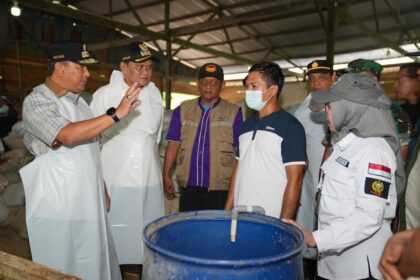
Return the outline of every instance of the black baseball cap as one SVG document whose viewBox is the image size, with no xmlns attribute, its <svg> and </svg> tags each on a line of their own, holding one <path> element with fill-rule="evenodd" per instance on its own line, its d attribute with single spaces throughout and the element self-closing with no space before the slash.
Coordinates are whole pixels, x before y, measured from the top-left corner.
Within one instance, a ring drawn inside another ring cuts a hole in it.
<svg viewBox="0 0 420 280">
<path fill-rule="evenodd" d="M 224 74 L 223 70 L 218 64 L 212 63 L 207 63 L 200 67 L 199 72 L 199 77 L 197 78 L 201 79 L 207 77 L 213 77 L 221 81 L 225 80 L 224 79 Z"/>
<path fill-rule="evenodd" d="M 159 62 L 159 59 L 157 57 L 153 56 L 147 45 L 143 42 L 141 41 L 137 41 L 129 44 L 123 47 L 121 61 L 126 62 L 132 61 L 133 62 L 138 63 L 143 62 L 149 60 L 151 60 L 155 62 Z"/>
<path fill-rule="evenodd" d="M 328 61 L 324 60 L 314 60 L 307 65 L 307 70 L 306 75 L 308 75 L 316 73 L 328 73 L 332 74 L 333 70 L 333 68 L 331 64 Z"/>
<path fill-rule="evenodd" d="M 93 57 L 92 57 L 88 51 L 85 42 L 67 41 L 63 41 L 61 42 L 53 43 L 47 47 L 46 51 L 49 62 L 71 61 L 81 65 L 96 64 L 100 62 Z"/>
</svg>

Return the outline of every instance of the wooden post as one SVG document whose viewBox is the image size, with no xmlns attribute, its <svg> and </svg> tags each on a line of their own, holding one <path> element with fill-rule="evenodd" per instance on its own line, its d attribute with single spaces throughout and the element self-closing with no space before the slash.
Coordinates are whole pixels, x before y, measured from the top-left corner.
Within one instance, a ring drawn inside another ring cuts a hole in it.
<svg viewBox="0 0 420 280">
<path fill-rule="evenodd" d="M 68 275 L 57 271 L 50 268 L 10 254 L 5 253 L 0 251 L 0 279 L 11 280 L 31 279 L 32 280 L 83 280 L 75 276 Z"/>
</svg>

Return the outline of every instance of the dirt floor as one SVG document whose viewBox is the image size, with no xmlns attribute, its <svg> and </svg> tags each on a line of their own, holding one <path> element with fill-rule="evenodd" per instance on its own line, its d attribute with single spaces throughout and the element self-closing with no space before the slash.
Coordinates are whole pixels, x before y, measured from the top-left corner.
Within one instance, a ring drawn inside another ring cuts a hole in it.
<svg viewBox="0 0 420 280">
<path fill-rule="evenodd" d="M 30 250 L 29 241 L 20 237 L 16 232 L 9 227 L 0 227 L 0 250 L 9 254 L 15 255 L 26 259 L 31 260 L 31 255 Z M 139 279 L 139 270 L 138 266 L 134 265 L 123 265 L 122 269 L 124 273 L 124 280 L 135 280 Z M 171 200 L 165 199 L 165 209 L 167 214 L 177 213 L 178 209 L 178 197 Z"/>
<path fill-rule="evenodd" d="M 0 250 L 9 254 L 15 255 L 26 259 L 31 260 L 31 257 L 29 245 L 29 241 L 18 236 L 18 234 L 14 231 L 8 227 L 0 227 Z"/>
</svg>

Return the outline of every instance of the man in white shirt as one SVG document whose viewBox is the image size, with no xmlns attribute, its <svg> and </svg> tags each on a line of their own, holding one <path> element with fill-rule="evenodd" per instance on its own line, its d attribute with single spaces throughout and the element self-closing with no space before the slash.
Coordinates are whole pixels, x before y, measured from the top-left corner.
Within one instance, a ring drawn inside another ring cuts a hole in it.
<svg viewBox="0 0 420 280">
<path fill-rule="evenodd" d="M 322 145 L 322 141 L 327 132 L 327 127 L 325 119 L 325 115 L 321 112 L 312 112 L 309 107 L 312 96 L 312 92 L 319 91 L 328 91 L 335 80 L 335 76 L 331 64 L 325 60 L 315 60 L 308 64 L 306 75 L 308 76 L 307 81 L 308 86 L 311 92 L 295 112 L 295 116 L 302 124 L 305 130 L 306 142 L 306 156 L 308 164 L 304 177 L 299 206 L 296 219 L 299 224 L 308 229 L 315 230 L 315 199 L 319 177 L 319 171 L 325 147 Z M 317 254 L 316 250 L 305 247 L 302 252 L 304 258 L 317 259 Z"/>
<path fill-rule="evenodd" d="M 101 157 L 104 174 L 104 178 L 111 200 L 109 218 L 120 264 L 143 264 L 143 249 L 142 230 L 150 222 L 164 215 L 164 208 L 160 161 L 158 151 L 158 147 L 162 126 L 163 109 L 161 95 L 159 89 L 151 82 L 153 63 L 156 60 L 143 42 L 133 42 L 123 48 L 123 54 L 120 65 L 121 71 L 113 71 L 110 79 L 110 83 L 95 92 L 90 107 L 95 115 L 99 115 L 108 110 L 120 102 L 126 89 L 132 84 L 137 82 L 140 88 L 140 97 L 141 103 L 129 117 L 101 135 Z"/>
</svg>

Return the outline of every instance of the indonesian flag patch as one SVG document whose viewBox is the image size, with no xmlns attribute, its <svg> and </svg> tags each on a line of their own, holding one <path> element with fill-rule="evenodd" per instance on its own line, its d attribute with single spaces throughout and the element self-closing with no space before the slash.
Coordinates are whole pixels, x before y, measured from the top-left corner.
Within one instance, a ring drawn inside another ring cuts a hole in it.
<svg viewBox="0 0 420 280">
<path fill-rule="evenodd" d="M 369 163 L 368 172 L 368 174 L 382 177 L 390 180 L 391 178 L 391 170 L 389 167 L 377 164 L 371 163 Z"/>
</svg>

